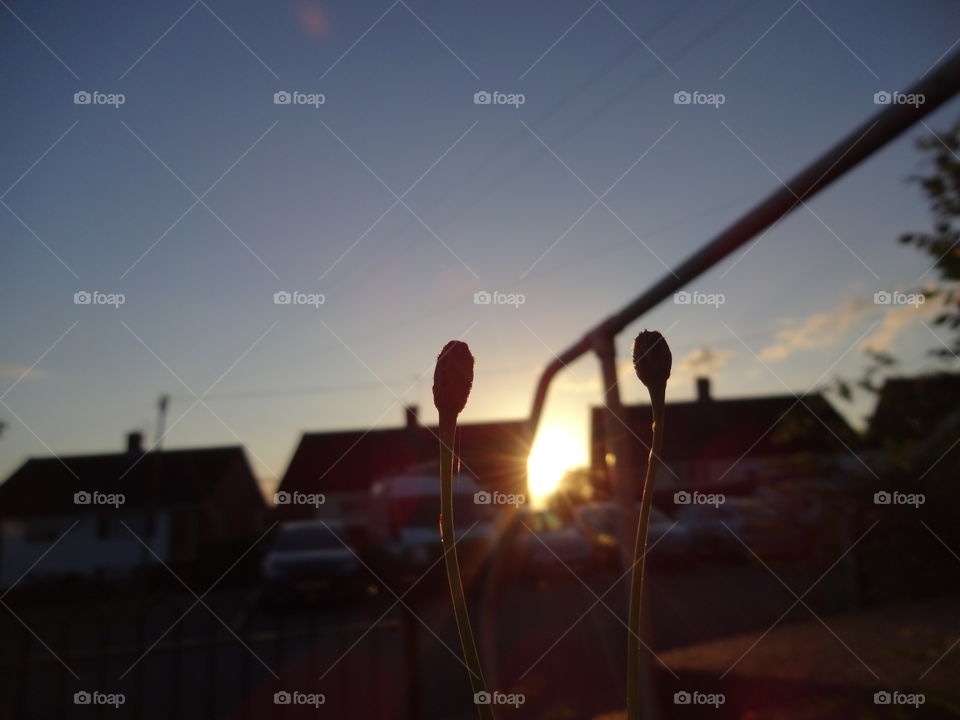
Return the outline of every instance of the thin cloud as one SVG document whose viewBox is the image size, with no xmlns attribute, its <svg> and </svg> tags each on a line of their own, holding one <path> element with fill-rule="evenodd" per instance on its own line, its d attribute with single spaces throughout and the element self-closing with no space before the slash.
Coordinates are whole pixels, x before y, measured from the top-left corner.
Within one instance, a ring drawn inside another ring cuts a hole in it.
<svg viewBox="0 0 960 720">
<path fill-rule="evenodd" d="M 799 350 L 810 350 L 832 345 L 838 341 L 849 328 L 862 320 L 873 306 L 865 300 L 851 300 L 842 303 L 831 310 L 815 313 L 802 320 L 787 320 L 787 327 L 775 332 L 776 341 L 761 350 L 760 357 L 766 361 L 783 360 Z"/>
<path fill-rule="evenodd" d="M 41 379 L 49 377 L 48 373 L 37 368 L 30 368 L 26 366 L 15 364 L 0 364 L 0 377 L 4 378 L 17 379 L 22 377 L 24 380 L 35 379 Z"/>
<path fill-rule="evenodd" d="M 714 374 L 720 371 L 736 353 L 731 350 L 719 350 L 708 346 L 704 346 L 691 351 L 676 364 L 675 374 L 683 376 L 706 375 Z"/>
<path fill-rule="evenodd" d="M 803 319 L 793 319 L 785 321 L 787 326 L 775 333 L 776 340 L 760 352 L 760 357 L 767 361 L 783 360 L 799 350 L 810 350 L 830 346 L 838 342 L 849 328 L 865 320 L 875 311 L 882 310 L 882 316 L 877 329 L 860 344 L 862 349 L 888 353 L 893 350 L 898 337 L 914 323 L 935 316 L 942 306 L 942 299 L 927 299 L 921 304 L 879 305 L 864 299 L 846 301 L 829 310 L 815 313 Z"/>
<path fill-rule="evenodd" d="M 929 319 L 936 315 L 942 309 L 942 300 L 940 298 L 928 299 L 919 306 L 909 305 L 892 306 L 885 312 L 877 330 L 864 340 L 860 346 L 864 349 L 879 352 L 891 352 L 899 335 L 912 324 L 924 319 Z"/>
</svg>

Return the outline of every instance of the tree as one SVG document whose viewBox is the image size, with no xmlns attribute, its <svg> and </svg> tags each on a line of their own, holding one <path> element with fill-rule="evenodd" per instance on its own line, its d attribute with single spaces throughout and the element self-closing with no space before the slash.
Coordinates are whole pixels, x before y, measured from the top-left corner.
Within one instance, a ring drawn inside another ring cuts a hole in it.
<svg viewBox="0 0 960 720">
<path fill-rule="evenodd" d="M 918 148 L 932 159 L 932 169 L 929 175 L 913 175 L 910 180 L 919 184 L 929 202 L 933 218 L 933 227 L 931 231 L 906 233 L 899 240 L 906 245 L 911 245 L 934 258 L 933 268 L 939 273 L 940 284 L 924 291 L 928 297 L 942 298 L 943 308 L 933 322 L 953 331 L 952 347 L 937 346 L 931 349 L 931 354 L 949 360 L 955 359 L 960 353 L 960 229 L 958 222 L 960 215 L 960 118 L 950 130 L 921 138 L 917 143 Z"/>
<path fill-rule="evenodd" d="M 929 174 L 909 176 L 908 180 L 919 185 L 929 203 L 933 221 L 932 230 L 905 233 L 898 239 L 901 243 L 912 246 L 933 258 L 931 269 L 937 273 L 937 282 L 916 291 L 931 299 L 939 299 L 942 304 L 939 314 L 934 318 L 934 324 L 949 329 L 954 337 L 945 345 L 937 344 L 929 349 L 930 354 L 946 362 L 954 361 L 960 357 L 960 225 L 960 118 L 949 130 L 920 138 L 916 144 L 918 149 L 929 157 L 931 167 Z M 897 361 L 891 354 L 869 349 L 865 351 L 866 364 L 859 379 L 837 378 L 829 388 L 845 401 L 851 401 L 856 391 L 865 391 L 877 395 L 882 387 L 884 378 L 895 368 Z"/>
</svg>

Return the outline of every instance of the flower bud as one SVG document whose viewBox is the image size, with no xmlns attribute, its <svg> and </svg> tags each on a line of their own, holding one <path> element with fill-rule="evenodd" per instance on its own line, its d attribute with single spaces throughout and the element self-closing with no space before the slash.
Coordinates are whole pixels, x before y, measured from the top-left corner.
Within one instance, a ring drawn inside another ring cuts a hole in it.
<svg viewBox="0 0 960 720">
<path fill-rule="evenodd" d="M 465 407 L 472 385 L 474 373 L 474 359 L 467 344 L 460 341 L 450 341 L 443 348 L 438 357 L 435 369 L 433 387 L 434 402 L 442 420 L 445 416 L 454 420 Z"/>
<path fill-rule="evenodd" d="M 665 386 L 670 375 L 672 362 L 672 355 L 666 340 L 659 331 L 650 331 L 644 330 L 635 339 L 633 349 L 633 364 L 638 377 L 648 389 Z"/>
</svg>

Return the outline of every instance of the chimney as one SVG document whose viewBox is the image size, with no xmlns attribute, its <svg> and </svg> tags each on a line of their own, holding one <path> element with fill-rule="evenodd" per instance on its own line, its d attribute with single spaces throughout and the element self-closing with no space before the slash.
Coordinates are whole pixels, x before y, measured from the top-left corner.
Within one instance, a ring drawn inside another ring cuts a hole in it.
<svg viewBox="0 0 960 720">
<path fill-rule="evenodd" d="M 697 402 L 707 402 L 711 401 L 710 382 L 709 378 L 703 377 L 696 378 Z"/>
<path fill-rule="evenodd" d="M 143 443 L 143 433 L 139 431 L 128 432 L 126 437 L 127 441 L 127 453 L 132 454 L 143 454 L 144 450 Z"/>
<path fill-rule="evenodd" d="M 406 428 L 411 429 L 419 427 L 419 417 L 418 419 L 419 409 L 417 405 L 410 405 L 405 407 Z"/>
</svg>

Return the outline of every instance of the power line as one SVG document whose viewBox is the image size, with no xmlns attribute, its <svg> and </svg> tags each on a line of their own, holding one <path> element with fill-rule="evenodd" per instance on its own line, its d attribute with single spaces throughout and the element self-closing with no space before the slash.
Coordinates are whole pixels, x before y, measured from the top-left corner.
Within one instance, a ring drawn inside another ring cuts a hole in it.
<svg viewBox="0 0 960 720">
<path fill-rule="evenodd" d="M 561 146 L 581 132 L 600 116 L 606 113 L 625 98 L 636 94 L 639 89 L 656 77 L 663 70 L 659 63 L 655 68 L 637 78 L 621 91 L 564 131 L 561 135 L 550 142 L 552 147 Z M 463 214 L 500 189 L 542 157 L 542 149 L 539 145 L 520 162 L 485 185 L 479 192 L 470 194 L 466 203 L 455 209 L 446 221 L 441 222 L 437 228 L 448 228 Z M 751 7 L 758 4 L 760 0 L 745 0 L 703 29 L 665 61 L 669 65 L 677 62 Z M 566 102 L 619 64 L 638 48 L 634 42 L 627 47 L 551 106 L 550 110 L 531 124 L 538 126 L 543 124 L 559 111 Z M 522 129 L 484 159 L 480 167 L 484 167 L 511 148 L 518 142 L 527 138 L 529 133 Z M 452 194 L 452 188 L 442 195 L 440 200 L 433 204 L 434 209 Z M 406 232 L 415 222 L 411 219 L 396 235 Z M 667 23 L 660 23 L 657 30 L 662 30 Z M 683 6 L 683 11 L 694 3 L 690 2 Z M 354 273 L 348 272 L 346 279 L 350 279 Z M 671 13 L 670 21 L 679 13 Z M 474 176 L 476 172 L 467 174 L 467 178 Z M 376 260 L 374 255 L 367 264 Z M 396 248 L 393 256 L 402 249 Z"/>
<path fill-rule="evenodd" d="M 538 118 L 531 123 L 537 127 L 547 122 L 555 115 L 574 97 L 591 86 L 599 79 L 614 69 L 642 48 L 638 43 L 631 41 L 615 55 L 559 98 Z M 491 153 L 485 154 L 480 163 L 464 175 L 468 180 L 448 188 L 434 202 L 429 205 L 427 211 L 435 210 L 456 192 L 464 189 L 470 178 L 475 177 L 496 160 L 529 137 L 525 129 L 520 129 Z M 700 0 L 687 0 L 653 25 L 647 36 L 656 35 Z M 471 193 L 471 202 L 466 206 L 454 211 L 453 216 L 460 216 L 492 191 L 503 184 L 504 179 L 500 178 L 497 182 L 486 187 L 480 196 Z M 396 234 L 397 238 L 417 223 L 409 217 L 405 224 Z M 355 270 L 346 272 L 341 282 L 348 282 L 362 268 L 358 266 Z M 659 65 L 652 72 L 644 76 L 643 82 L 655 77 L 663 67 Z M 527 163 L 508 174 L 507 180 L 526 167 Z M 376 253 L 363 264 L 364 268 L 376 261 Z M 452 216 L 440 226 L 447 227 L 454 221 Z M 394 252 L 386 260 L 402 251 L 395 246 Z M 760 0 L 749 0 L 749 5 Z M 539 158 L 539 151 L 532 159 Z"/>
</svg>

